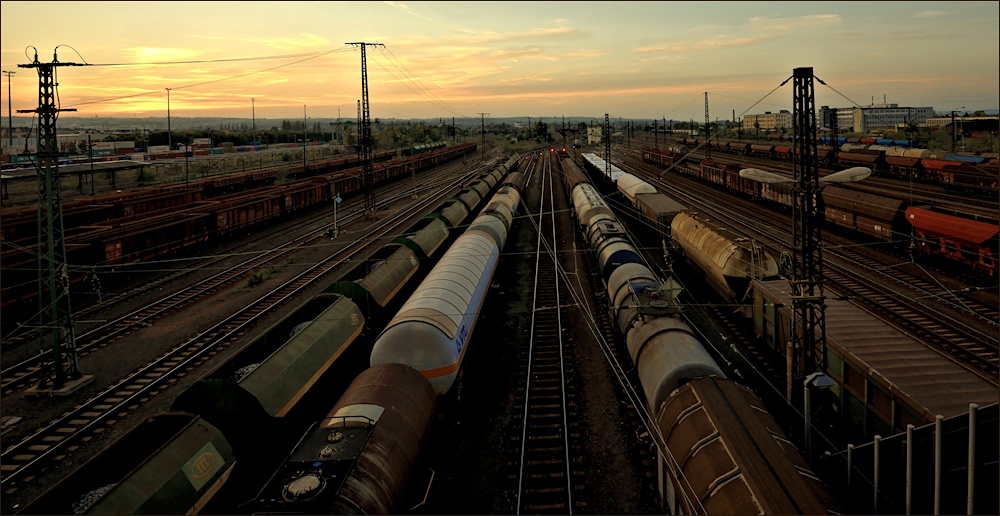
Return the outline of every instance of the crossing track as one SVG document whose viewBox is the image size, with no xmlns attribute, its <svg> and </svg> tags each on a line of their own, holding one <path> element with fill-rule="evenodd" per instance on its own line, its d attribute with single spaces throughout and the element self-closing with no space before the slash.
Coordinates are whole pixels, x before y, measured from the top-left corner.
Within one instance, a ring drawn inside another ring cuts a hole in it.
<svg viewBox="0 0 1000 516">
<path fill-rule="evenodd" d="M 450 186 L 404 209 L 370 229 L 351 244 L 314 265 L 219 323 L 149 363 L 106 390 L 58 418 L 41 430 L 5 450 L 0 457 L 0 483 L 4 494 L 11 494 L 30 481 L 41 471 L 63 459 L 72 451 L 95 437 L 166 389 L 251 329 L 253 325 L 301 292 L 367 249 L 408 221 L 412 215 L 445 197 L 451 189 L 479 172 L 478 170 L 455 178 Z"/>
<path fill-rule="evenodd" d="M 551 159 L 546 155 L 536 163 L 533 172 L 541 174 L 541 196 L 538 217 L 538 230 L 532 308 L 532 323 L 528 351 L 528 362 L 525 383 L 517 509 L 518 514 L 573 514 L 572 465 L 568 418 L 577 416 L 570 413 L 568 402 L 566 360 L 564 354 L 561 299 L 569 298 L 557 273 L 557 253 L 547 251 L 558 244 L 555 221 L 555 209 Z M 549 198 L 546 212 L 546 194 Z"/>
<path fill-rule="evenodd" d="M 240 280 L 251 270 L 279 261 L 296 250 L 324 238 L 325 231 L 333 225 L 325 222 L 317 228 L 276 247 L 266 250 L 209 277 L 187 286 L 81 334 L 76 337 L 78 357 L 83 357 L 166 315 L 206 297 L 220 288 Z M 0 370 L 0 391 L 5 396 L 36 381 L 41 370 L 41 365 L 51 352 L 45 351 Z M 167 283 L 224 260 L 229 257 L 223 256 L 195 264 L 181 271 L 169 274 L 160 280 Z M 348 215 L 338 220 L 338 225 L 345 225 L 362 218 L 360 198 L 343 209 Z M 379 204 L 387 205 L 407 197 L 414 192 L 412 187 L 401 185 L 391 191 Z M 451 164 L 436 175 L 447 177 L 455 172 L 459 164 Z M 327 219 L 329 213 L 324 210 L 322 214 L 316 216 L 311 220 L 304 221 L 302 226 Z M 443 186 L 447 179 L 426 185 L 422 189 L 436 189 Z M 274 239 L 274 234 L 268 234 L 258 241 L 270 241 Z M 155 289 L 155 285 L 146 285 L 143 290 Z"/>
</svg>

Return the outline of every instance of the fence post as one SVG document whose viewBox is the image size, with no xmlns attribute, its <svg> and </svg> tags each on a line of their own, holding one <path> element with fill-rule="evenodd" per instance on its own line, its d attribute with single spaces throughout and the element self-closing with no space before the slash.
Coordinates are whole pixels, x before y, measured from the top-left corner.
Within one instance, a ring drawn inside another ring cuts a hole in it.
<svg viewBox="0 0 1000 516">
<path fill-rule="evenodd" d="M 875 435 L 874 438 L 873 448 L 874 458 L 874 497 L 873 514 L 878 514 L 877 507 L 879 491 L 880 457 L 880 443 L 882 439 L 880 435 Z"/>
<path fill-rule="evenodd" d="M 944 419 L 942 415 L 936 415 L 935 426 L 935 439 L 934 444 L 935 448 L 934 481 L 934 500 L 933 515 L 938 516 L 940 513 L 940 499 L 941 477 L 942 441 L 942 423 Z"/>
<path fill-rule="evenodd" d="M 853 467 L 853 456 L 854 444 L 848 444 L 847 449 L 847 487 L 849 492 L 851 488 L 852 471 Z"/>
<path fill-rule="evenodd" d="M 906 515 L 909 516 L 911 513 L 912 487 L 912 463 L 913 437 L 914 424 L 908 424 L 906 431 L 906 473 L 905 496 Z"/>
<path fill-rule="evenodd" d="M 968 456 L 967 501 L 967 514 L 972 516 L 974 505 L 975 460 L 976 434 L 976 413 L 979 406 L 975 403 L 970 403 L 969 408 L 969 433 Z"/>
</svg>

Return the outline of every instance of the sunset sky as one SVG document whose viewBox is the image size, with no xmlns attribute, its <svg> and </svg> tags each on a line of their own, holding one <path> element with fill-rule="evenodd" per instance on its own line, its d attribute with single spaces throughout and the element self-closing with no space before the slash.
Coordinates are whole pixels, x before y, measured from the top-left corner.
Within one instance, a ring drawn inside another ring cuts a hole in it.
<svg viewBox="0 0 1000 516">
<path fill-rule="evenodd" d="M 904 106 L 933 106 L 936 110 L 997 108 L 1000 103 L 1000 2 L 636 2 L 486 2 L 151 2 L 5 2 L 1 3 L 0 59 L 4 70 L 16 70 L 11 86 L 14 111 L 37 106 L 37 74 L 15 66 L 29 61 L 23 49 L 30 44 L 38 48 L 40 61 L 50 61 L 55 45 L 71 45 L 90 64 L 209 60 L 333 52 L 278 59 L 163 65 L 62 68 L 59 73 L 61 104 L 79 109 L 75 116 L 165 116 L 168 86 L 173 116 L 249 116 L 253 96 L 258 118 L 300 117 L 305 103 L 312 117 L 354 117 L 360 92 L 360 53 L 343 43 L 365 41 L 385 43 L 386 50 L 367 50 L 372 116 L 390 118 L 472 116 L 484 111 L 494 116 L 616 116 L 642 118 L 704 119 L 703 92 L 709 92 L 712 118 L 739 115 L 802 66 L 813 66 L 817 76 L 860 105 L 886 99 Z M 791 108 L 791 82 L 749 112 Z M 851 103 L 817 82 L 817 105 L 844 107 Z M 58 48 L 59 61 L 82 61 L 71 48 Z M 190 88 L 182 87 L 281 66 L 273 70 Z M 155 94 L 105 102 L 85 103 L 149 91 Z M 3 85 L 3 114 L 7 108 L 7 84 Z"/>
</svg>

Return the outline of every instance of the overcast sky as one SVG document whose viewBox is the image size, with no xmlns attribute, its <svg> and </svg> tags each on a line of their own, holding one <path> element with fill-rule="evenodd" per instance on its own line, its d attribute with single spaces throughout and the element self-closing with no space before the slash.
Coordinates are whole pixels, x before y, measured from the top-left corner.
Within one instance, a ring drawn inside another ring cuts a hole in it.
<svg viewBox="0 0 1000 516">
<path fill-rule="evenodd" d="M 343 44 L 356 41 L 384 42 L 386 50 L 368 49 L 369 88 L 373 117 L 434 118 L 489 113 L 493 116 L 590 116 L 655 117 L 704 119 L 703 92 L 709 92 L 712 119 L 739 115 L 802 66 L 813 66 L 816 75 L 858 104 L 887 101 L 905 106 L 931 106 L 940 112 L 957 108 L 984 109 L 1000 107 L 1000 4 L 996 2 L 571 2 L 306 2 L 1 2 L 0 58 L 4 70 L 17 70 L 12 82 L 14 111 L 37 106 L 37 74 L 15 66 L 28 62 L 23 49 L 30 44 L 38 48 L 40 61 L 50 61 L 55 45 L 72 45 L 88 63 L 138 63 L 293 55 L 322 51 L 334 52 L 292 65 L 310 56 L 265 60 L 149 66 L 98 66 L 60 69 L 60 103 L 80 109 L 76 116 L 166 116 L 166 88 L 171 88 L 172 116 L 249 116 L 253 97 L 258 118 L 301 117 L 303 103 L 312 117 L 356 117 L 356 101 L 360 96 L 360 52 Z M 749 112 L 791 108 L 791 82 Z M 845 107 L 851 103 L 817 82 L 817 106 Z M 58 48 L 59 61 L 82 61 L 66 46 Z M 283 66 L 277 69 L 190 88 L 185 86 Z M 89 104 L 82 103 L 149 91 L 157 94 Z"/>
</svg>

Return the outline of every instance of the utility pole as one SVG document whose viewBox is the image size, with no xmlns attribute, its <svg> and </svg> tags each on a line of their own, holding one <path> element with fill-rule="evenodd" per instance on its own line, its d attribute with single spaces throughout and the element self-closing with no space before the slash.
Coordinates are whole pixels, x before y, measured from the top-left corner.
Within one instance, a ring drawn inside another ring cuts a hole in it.
<svg viewBox="0 0 1000 516">
<path fill-rule="evenodd" d="M 374 183 L 374 158 L 371 137 L 370 107 L 369 100 L 367 71 L 366 66 L 366 46 L 385 47 L 380 43 L 354 42 L 356 43 L 344 43 L 359 46 L 361 50 L 362 72 L 362 79 L 361 142 L 363 165 L 363 187 L 365 195 L 365 213 L 367 219 L 375 219 L 376 205 Z"/>
<path fill-rule="evenodd" d="M 793 345 L 787 358 L 792 366 L 792 375 L 788 378 L 787 391 L 788 402 L 792 402 L 792 395 L 805 376 L 815 371 L 826 372 L 825 312 L 824 307 L 821 231 L 823 220 L 823 208 L 821 204 L 817 155 L 814 80 L 813 67 L 802 67 L 793 70 L 793 132 L 793 172 L 798 187 L 794 190 L 793 215 L 793 254 L 794 258 L 792 275 L 793 303 L 795 318 L 801 323 L 801 332 L 793 332 Z M 799 323 L 793 323 L 793 327 L 799 327 Z"/>
<path fill-rule="evenodd" d="M 830 120 L 829 123 L 831 139 L 830 161 L 836 162 L 839 151 L 839 130 L 838 109 L 834 108 L 829 111 Z"/>
<path fill-rule="evenodd" d="M 657 122 L 654 118 L 653 120 L 654 138 L 654 147 L 658 150 L 659 148 L 658 143 L 658 139 Z"/>
<path fill-rule="evenodd" d="M 19 113 L 36 113 L 38 117 L 38 138 L 36 163 L 38 178 L 38 237 L 39 277 L 38 281 L 39 327 L 42 332 L 41 342 L 43 351 L 47 348 L 49 352 L 42 365 L 39 384 L 28 392 L 34 394 L 61 392 L 66 394 L 93 380 L 93 376 L 84 376 L 79 372 L 70 298 L 61 199 L 61 183 L 58 173 L 58 153 L 56 123 L 58 111 L 75 111 L 75 109 L 56 107 L 57 85 L 53 77 L 57 66 L 84 66 L 79 64 L 58 62 L 56 52 L 51 63 L 39 63 L 36 49 L 34 61 L 17 67 L 36 69 L 39 77 L 39 106 L 32 110 L 19 110 Z"/>
<path fill-rule="evenodd" d="M 252 105 L 252 131 L 254 136 L 253 137 L 254 141 L 257 141 L 256 129 L 255 120 L 255 99 L 251 97 Z"/>
<path fill-rule="evenodd" d="M 90 166 L 91 176 L 90 180 L 91 186 L 91 195 L 94 196 L 95 194 L 94 168 L 93 155 L 93 149 L 91 141 L 91 136 L 92 135 L 88 134 L 87 139 L 88 155 Z"/>
<path fill-rule="evenodd" d="M 357 102 L 357 124 L 356 128 L 357 144 L 357 150 L 359 162 L 362 158 L 362 145 L 360 140 L 361 136 L 361 124 L 362 120 L 361 107 L 361 101 L 360 98 Z"/>
<path fill-rule="evenodd" d="M 566 130 L 565 119 L 565 115 L 563 115 L 562 118 L 562 135 L 563 147 L 567 146 L 566 145 Z"/>
<path fill-rule="evenodd" d="M 167 108 L 168 130 L 168 144 L 169 150 L 173 151 L 172 144 L 171 124 L 170 105 L 170 94 L 171 88 L 165 88 L 167 92 Z"/>
<path fill-rule="evenodd" d="M 307 165 L 306 157 L 307 137 L 307 126 L 306 105 L 303 105 L 303 111 L 304 115 L 303 122 L 304 122 L 303 127 L 304 132 L 303 135 L 303 145 L 302 149 L 303 155 L 303 173 L 305 173 Z"/>
<path fill-rule="evenodd" d="M 705 150 L 706 154 L 706 158 L 711 158 L 711 152 L 710 129 L 709 109 L 708 98 L 708 92 L 704 92 L 705 102 L 705 123 L 706 143 Z"/>
<path fill-rule="evenodd" d="M 952 153 L 956 153 L 957 133 L 957 127 L 955 118 L 955 114 L 957 110 L 952 110 L 951 115 L 952 126 L 953 130 Z M 964 105 L 963 107 L 958 108 L 961 109 L 965 109 Z"/>
<path fill-rule="evenodd" d="M 491 113 L 484 113 L 476 113 L 481 115 L 481 142 L 482 150 L 481 152 L 484 157 L 485 155 L 485 116 L 487 116 Z M 530 124 L 530 117 L 529 119 L 529 126 Z"/>
<path fill-rule="evenodd" d="M 609 113 L 605 113 L 604 132 L 605 155 L 606 163 L 606 177 L 611 178 L 611 148 L 610 125 Z"/>
<path fill-rule="evenodd" d="M 8 81 L 8 108 L 9 130 L 8 136 L 9 140 L 7 153 L 12 154 L 13 143 L 12 142 L 12 118 L 11 95 L 11 75 L 16 74 L 16 71 L 11 71 L 3 70 L 2 73 L 7 75 Z"/>
</svg>

